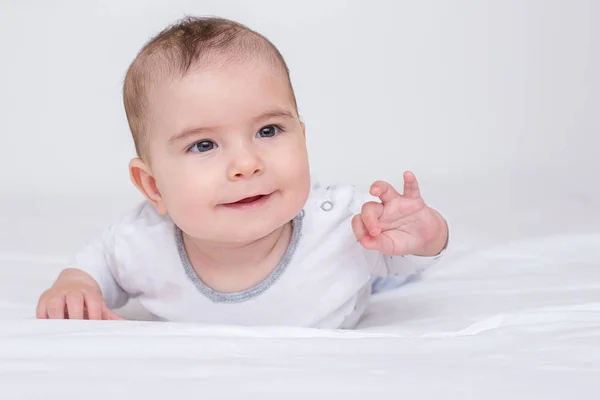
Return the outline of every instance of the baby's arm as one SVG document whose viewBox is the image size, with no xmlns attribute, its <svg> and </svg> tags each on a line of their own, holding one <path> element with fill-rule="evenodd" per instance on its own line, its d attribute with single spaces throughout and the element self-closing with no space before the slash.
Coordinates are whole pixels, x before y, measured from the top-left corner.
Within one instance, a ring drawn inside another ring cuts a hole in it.
<svg viewBox="0 0 600 400">
<path fill-rule="evenodd" d="M 73 263 L 74 267 L 63 270 L 52 286 L 41 295 L 36 312 L 37 318 L 44 319 L 105 319 L 122 319 L 110 309 L 120 307 L 126 303 L 128 299 L 127 295 L 117 282 L 113 274 L 116 264 L 114 241 L 114 227 L 109 227 L 102 237 L 89 245 L 76 255 Z"/>
</svg>

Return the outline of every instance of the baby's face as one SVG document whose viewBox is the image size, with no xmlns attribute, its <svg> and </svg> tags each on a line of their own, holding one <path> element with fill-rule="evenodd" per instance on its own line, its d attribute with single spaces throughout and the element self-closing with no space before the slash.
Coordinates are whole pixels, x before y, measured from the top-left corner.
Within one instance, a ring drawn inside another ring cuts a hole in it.
<svg viewBox="0 0 600 400">
<path fill-rule="evenodd" d="M 149 135 L 149 150 L 152 172 L 161 197 L 160 212 L 168 213 L 181 230 L 193 238 L 220 243 L 253 241 L 270 233 L 290 220 L 300 212 L 308 196 L 310 184 L 308 159 L 303 125 L 299 119 L 286 78 L 274 67 L 266 63 L 256 62 L 236 63 L 224 68 L 207 68 L 189 72 L 185 77 L 158 88 L 151 93 L 152 112 Z"/>
</svg>

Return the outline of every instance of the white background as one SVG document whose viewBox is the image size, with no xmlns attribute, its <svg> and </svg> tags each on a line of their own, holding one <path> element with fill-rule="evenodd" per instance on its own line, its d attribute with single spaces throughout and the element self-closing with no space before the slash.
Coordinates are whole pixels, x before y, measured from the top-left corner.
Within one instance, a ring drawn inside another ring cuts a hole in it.
<svg viewBox="0 0 600 400">
<path fill-rule="evenodd" d="M 302 117 L 306 122 L 313 172 L 323 180 L 364 185 L 376 178 L 398 182 L 404 169 L 413 169 L 421 179 L 452 179 L 469 175 L 559 170 L 582 174 L 600 170 L 595 154 L 600 146 L 600 3 L 593 1 L 516 0 L 478 1 L 173 1 L 82 1 L 0 1 L 0 194 L 129 193 L 135 191 L 128 178 L 127 163 L 134 154 L 121 100 L 123 74 L 136 53 L 149 37 L 183 15 L 215 15 L 236 19 L 269 37 L 281 50 L 290 67 Z"/>
</svg>

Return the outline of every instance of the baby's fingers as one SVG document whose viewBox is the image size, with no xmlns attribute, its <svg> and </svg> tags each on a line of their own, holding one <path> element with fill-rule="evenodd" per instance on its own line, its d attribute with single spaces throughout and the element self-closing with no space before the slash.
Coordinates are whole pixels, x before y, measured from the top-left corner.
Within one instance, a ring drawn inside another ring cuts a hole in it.
<svg viewBox="0 0 600 400">
<path fill-rule="evenodd" d="M 382 203 L 384 204 L 388 203 L 397 198 L 401 197 L 399 193 L 395 190 L 393 186 L 387 182 L 379 180 L 372 184 L 369 192 L 373 196 L 379 197 Z"/>
<path fill-rule="evenodd" d="M 85 297 L 85 302 L 87 313 L 87 318 L 90 320 L 102 320 L 102 311 L 103 307 L 105 307 L 103 299 L 100 295 L 93 295 L 87 294 Z"/>
<path fill-rule="evenodd" d="M 393 252 L 393 244 L 387 236 L 383 234 L 381 234 L 374 237 L 369 235 L 365 236 L 360 240 L 360 244 L 365 248 L 369 250 L 376 250 L 381 252 L 386 255 L 391 255 Z"/>
<path fill-rule="evenodd" d="M 358 214 L 353 217 L 352 221 L 352 225 L 353 231 L 357 240 L 360 241 L 364 237 L 369 235 L 368 231 L 362 220 L 362 218 L 360 214 Z"/>
<path fill-rule="evenodd" d="M 65 319 L 65 295 L 59 294 L 49 297 L 47 301 L 46 311 L 49 319 Z"/>
<path fill-rule="evenodd" d="M 41 319 L 48 319 L 47 306 L 48 300 L 48 296 L 44 294 L 43 294 L 38 301 L 38 303 L 36 309 L 36 318 Z"/>
<path fill-rule="evenodd" d="M 383 213 L 383 204 L 375 202 L 368 202 L 363 205 L 361 212 L 361 218 L 363 223 L 366 228 L 369 235 L 374 236 L 378 235 L 381 231 L 379 219 Z"/>
<path fill-rule="evenodd" d="M 363 222 L 362 215 L 355 215 L 352 220 L 352 224 L 353 230 L 357 239 L 362 246 L 367 249 L 372 250 L 382 250 L 384 243 L 385 237 L 381 234 L 374 236 L 370 235 L 367 228 Z"/>
<path fill-rule="evenodd" d="M 84 297 L 82 292 L 76 291 L 71 291 L 66 295 L 66 299 L 67 313 L 69 319 L 84 319 Z"/>
<path fill-rule="evenodd" d="M 404 174 L 404 187 L 403 191 L 404 197 L 415 199 L 418 199 L 421 195 L 418 182 L 414 174 L 407 170 Z"/>
</svg>

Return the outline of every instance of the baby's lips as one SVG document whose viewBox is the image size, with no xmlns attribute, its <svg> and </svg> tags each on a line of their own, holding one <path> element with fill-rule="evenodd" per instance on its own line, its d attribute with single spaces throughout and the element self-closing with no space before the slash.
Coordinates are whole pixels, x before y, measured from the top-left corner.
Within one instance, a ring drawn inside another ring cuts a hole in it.
<svg viewBox="0 0 600 400">
<path fill-rule="evenodd" d="M 221 203 L 225 205 L 240 203 L 250 203 L 259 199 L 262 197 L 268 196 L 273 193 L 259 193 L 259 194 L 247 196 L 242 198 L 238 198 L 237 200 Z"/>
</svg>

